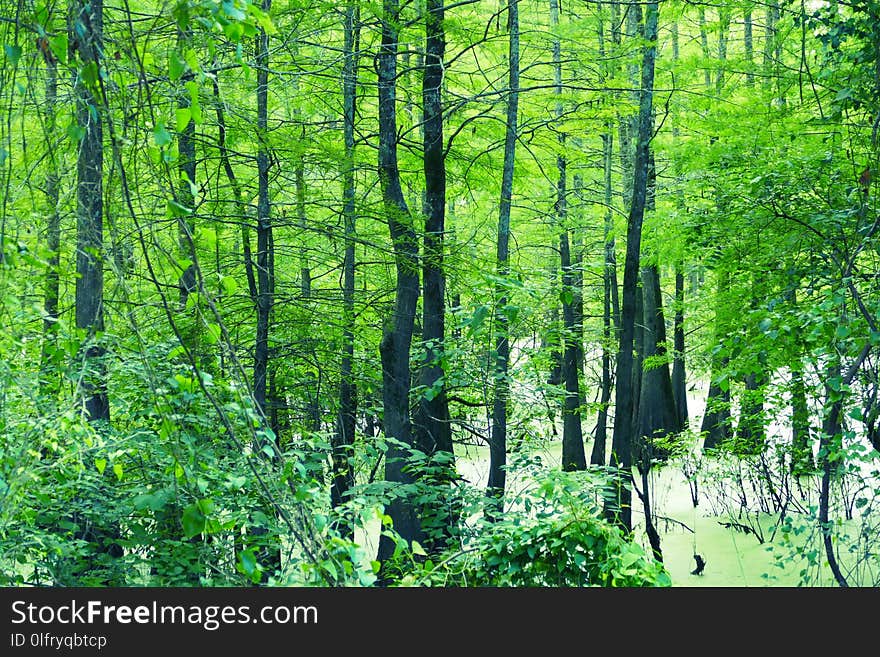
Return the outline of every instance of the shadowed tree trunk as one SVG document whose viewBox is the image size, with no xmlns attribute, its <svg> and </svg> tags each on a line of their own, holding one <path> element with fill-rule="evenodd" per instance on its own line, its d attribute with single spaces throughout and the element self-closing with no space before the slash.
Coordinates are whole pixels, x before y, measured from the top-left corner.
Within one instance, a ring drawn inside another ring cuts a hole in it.
<svg viewBox="0 0 880 657">
<path fill-rule="evenodd" d="M 49 49 L 43 52 L 46 67 L 45 102 L 46 118 L 46 131 L 50 169 L 46 179 L 45 191 L 48 219 L 47 224 L 47 244 L 48 254 L 45 272 L 43 335 L 41 350 L 41 368 L 40 387 L 41 397 L 48 398 L 53 400 L 59 391 L 61 382 L 57 368 L 53 366 L 57 347 L 57 331 L 59 315 L 59 291 L 60 237 L 59 186 L 60 180 L 59 163 L 52 141 L 56 129 L 57 103 L 57 61 Z"/>
<path fill-rule="evenodd" d="M 345 169 L 343 173 L 343 206 L 345 245 L 343 268 L 343 317 L 342 354 L 340 369 L 339 411 L 332 443 L 332 466 L 331 503 L 335 508 L 344 503 L 349 492 L 356 482 L 352 463 L 357 412 L 357 390 L 353 374 L 354 344 L 355 237 L 356 221 L 355 192 L 355 146 L 354 131 L 356 115 L 357 85 L 357 61 L 359 46 L 359 4 L 357 0 L 348 0 L 345 7 L 344 26 L 343 107 L 345 155 Z M 340 526 L 340 532 L 344 537 L 353 538 L 353 519 L 346 515 Z"/>
<path fill-rule="evenodd" d="M 423 103 L 423 162 L 425 185 L 424 205 L 425 223 L 423 258 L 423 301 L 422 336 L 425 350 L 419 380 L 424 389 L 419 399 L 414 422 L 417 429 L 416 441 L 420 450 L 430 455 L 444 453 L 441 479 L 451 481 L 455 476 L 452 437 L 444 368 L 446 331 L 445 326 L 445 308 L 446 278 L 444 268 L 444 251 L 446 188 L 442 95 L 445 48 L 444 0 L 427 0 L 425 17 L 426 40 L 422 91 Z M 455 519 L 451 510 L 437 509 L 432 515 L 435 526 L 431 527 L 429 547 L 435 550 L 444 548 L 454 529 Z"/>
<path fill-rule="evenodd" d="M 561 283 L 563 354 L 561 366 L 561 375 L 565 389 L 563 406 L 562 465 L 563 470 L 581 470 L 586 468 L 580 409 L 581 402 L 578 359 L 579 353 L 578 329 L 576 325 L 574 276 L 570 248 L 570 238 L 567 223 L 567 161 L 564 153 L 565 135 L 558 124 L 560 153 L 557 157 L 557 177 L 555 210 L 560 232 Z M 553 42 L 554 80 L 554 92 L 558 99 L 562 93 L 562 79 L 561 48 L 559 38 L 554 35 Z M 550 0 L 550 17 L 551 29 L 556 30 L 559 24 L 559 0 Z M 563 110 L 561 101 L 557 100 L 555 111 L 556 123 L 561 123 Z"/>
<path fill-rule="evenodd" d="M 75 83 L 77 121 L 83 133 L 77 157 L 77 233 L 75 305 L 76 328 L 84 330 L 86 335 L 81 353 L 83 365 L 80 389 L 87 418 L 91 421 L 110 420 L 110 411 L 105 378 L 105 368 L 101 361 L 105 352 L 98 342 L 99 335 L 104 330 L 103 285 L 103 107 L 93 88 L 86 83 L 84 75 L 77 75 Z M 98 0 L 76 2 L 72 8 L 71 44 L 78 54 L 83 69 L 98 68 L 103 45 L 103 2 Z"/>
<path fill-rule="evenodd" d="M 386 437 L 398 441 L 389 445 L 385 460 L 385 480 L 405 485 L 414 483 L 414 476 L 405 469 L 408 450 L 415 446 L 409 410 L 410 378 L 410 355 L 419 291 L 419 269 L 418 244 L 410 213 L 401 185 L 397 153 L 398 140 L 396 106 L 397 59 L 400 12 L 398 0 L 383 0 L 381 43 L 377 62 L 378 85 L 379 135 L 378 169 L 384 209 L 395 256 L 396 282 L 394 307 L 390 317 L 386 318 L 380 349 L 382 367 L 384 427 Z M 394 530 L 405 540 L 424 542 L 421 521 L 412 500 L 397 494 L 386 507 L 385 512 L 392 520 Z M 394 552 L 395 542 L 383 534 L 380 538 L 377 559 L 384 565 Z"/>
<path fill-rule="evenodd" d="M 703 449 L 714 449 L 719 447 L 731 437 L 730 397 L 729 386 L 720 384 L 720 378 L 728 364 L 727 356 L 717 357 L 713 356 L 710 374 L 710 385 L 707 395 L 706 406 L 699 431 L 704 435 Z M 720 271 L 716 293 L 715 344 L 722 344 L 725 336 L 725 331 L 722 319 L 724 310 L 721 306 L 722 293 L 729 286 L 729 273 Z"/>
<path fill-rule="evenodd" d="M 642 76 L 638 124 L 639 128 L 634 165 L 632 200 L 628 220 L 626 254 L 624 270 L 622 314 L 617 364 L 615 404 L 615 419 L 610 464 L 618 469 L 615 499 L 606 501 L 605 514 L 627 530 L 631 530 L 631 501 L 632 453 L 634 442 L 632 382 L 634 363 L 633 353 L 636 318 L 642 225 L 644 217 L 648 184 L 652 130 L 654 72 L 658 19 L 658 4 L 650 1 L 646 6 Z"/>
<path fill-rule="evenodd" d="M 256 93 L 257 107 L 257 137 L 258 143 L 257 158 L 257 252 L 256 256 L 257 318 L 254 357 L 254 377 L 253 392 L 255 404 L 263 426 L 268 428 L 267 387 L 267 376 L 269 365 L 269 340 L 271 319 L 274 300 L 274 260 L 272 231 L 271 204 L 269 196 L 269 173 L 270 163 L 268 139 L 268 85 L 269 63 L 269 36 L 264 30 L 260 30 L 255 40 L 257 81 Z M 281 548 L 277 538 L 272 536 L 266 545 L 261 546 L 260 559 L 263 569 L 270 574 L 281 569 Z M 256 527 L 251 535 L 257 536 L 268 535 L 264 528 Z M 262 8 L 268 12 L 271 5 L 271 0 L 263 0 Z M 273 510 L 267 510 L 267 514 L 275 515 Z M 256 445 L 258 452 L 264 445 Z"/>
<path fill-rule="evenodd" d="M 606 465 L 607 428 L 613 383 L 613 346 L 618 340 L 617 332 L 620 321 L 616 259 L 616 248 L 613 217 L 613 135 L 612 122 L 606 123 L 606 132 L 602 135 L 603 147 L 603 176 L 605 209 L 603 234 L 604 252 L 603 283 L 603 321 L 602 368 L 599 407 L 595 437 L 590 460 L 593 465 Z M 610 16 L 612 45 L 620 46 L 619 9 L 616 1 L 610 3 Z M 606 53 L 603 21 L 600 19 L 598 26 L 599 50 L 600 58 L 605 59 Z M 612 75 L 617 68 L 613 66 L 607 74 Z"/>
<path fill-rule="evenodd" d="M 496 334 L 493 391 L 492 425 L 490 439 L 490 460 L 487 493 L 490 502 L 489 517 L 496 517 L 502 510 L 506 479 L 507 408 L 509 397 L 508 369 L 510 352 L 509 339 L 509 329 L 506 308 L 508 302 L 506 288 L 500 282 L 495 289 L 495 336 Z M 499 279 L 508 278 L 510 271 L 509 260 L 510 220 L 517 132 L 519 81 L 519 33 L 518 0 L 507 0 L 509 41 L 508 60 L 509 73 L 507 95 L 505 143 L 500 199 L 496 257 L 496 271 Z"/>
<path fill-rule="evenodd" d="M 681 263 L 676 265 L 675 276 L 675 303 L 673 325 L 673 350 L 672 386 L 679 430 L 687 428 L 689 420 L 687 397 L 685 356 L 684 305 L 685 296 L 684 285 L 684 276 Z"/>
</svg>

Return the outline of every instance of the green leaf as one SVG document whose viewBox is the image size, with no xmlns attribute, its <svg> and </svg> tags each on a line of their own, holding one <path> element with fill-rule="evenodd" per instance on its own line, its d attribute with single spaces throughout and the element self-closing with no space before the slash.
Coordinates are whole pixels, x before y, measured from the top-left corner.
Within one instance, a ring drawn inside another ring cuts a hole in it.
<svg viewBox="0 0 880 657">
<path fill-rule="evenodd" d="M 217 344 L 220 339 L 221 335 L 221 329 L 219 325 L 214 323 L 207 323 L 206 328 L 206 342 L 209 344 Z"/>
<path fill-rule="evenodd" d="M 103 458 L 95 459 L 94 463 L 99 473 L 103 475 L 107 464 L 107 460 Z"/>
<path fill-rule="evenodd" d="M 241 572 L 250 577 L 254 574 L 257 568 L 257 561 L 253 549 L 248 549 L 239 552 L 239 561 L 241 568 Z"/>
<path fill-rule="evenodd" d="M 117 476 L 117 480 L 120 481 L 123 479 L 123 467 L 121 463 L 115 463 L 112 468 L 113 472 Z"/>
<path fill-rule="evenodd" d="M 205 528 L 206 518 L 198 504 L 189 504 L 183 511 L 181 522 L 184 533 L 187 538 L 192 538 L 202 533 Z"/>
<path fill-rule="evenodd" d="M 225 295 L 229 296 L 234 295 L 238 288 L 238 284 L 236 280 L 233 276 L 227 276 L 221 275 L 220 283 Z"/>
<path fill-rule="evenodd" d="M 174 218 L 185 217 L 191 215 L 193 210 L 173 199 L 169 199 L 166 204 L 166 211 L 168 216 Z"/>
<path fill-rule="evenodd" d="M 413 554 L 423 556 L 427 556 L 427 553 L 418 541 L 412 540 L 411 547 Z"/>
<path fill-rule="evenodd" d="M 192 81 L 186 83 L 186 87 L 189 92 L 190 98 L 190 105 L 189 109 L 191 114 L 192 120 L 197 124 L 202 123 L 203 117 L 199 99 L 199 87 L 197 83 Z"/>
<path fill-rule="evenodd" d="M 164 125 L 160 123 L 155 126 L 153 133 L 154 143 L 161 148 L 171 143 L 172 139 L 172 135 L 167 130 Z"/>
<path fill-rule="evenodd" d="M 178 108 L 175 113 L 176 117 L 176 131 L 179 133 L 183 132 L 187 127 L 191 120 L 191 112 L 189 108 Z"/>
<path fill-rule="evenodd" d="M 168 71 L 170 80 L 174 82 L 180 79 L 185 72 L 187 65 L 180 55 L 177 51 L 172 51 L 169 55 Z"/>
</svg>

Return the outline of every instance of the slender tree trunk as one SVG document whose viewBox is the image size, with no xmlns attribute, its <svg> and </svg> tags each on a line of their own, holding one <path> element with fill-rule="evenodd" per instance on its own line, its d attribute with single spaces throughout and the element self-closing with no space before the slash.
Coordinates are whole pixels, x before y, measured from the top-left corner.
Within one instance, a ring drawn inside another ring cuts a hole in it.
<svg viewBox="0 0 880 657">
<path fill-rule="evenodd" d="M 394 310 L 386 321 L 380 346 L 383 386 L 384 427 L 386 437 L 399 442 L 389 446 L 385 460 L 385 477 L 387 481 L 406 485 L 414 483 L 414 478 L 405 468 L 408 449 L 415 446 L 409 410 L 410 376 L 410 355 L 419 291 L 419 269 L 418 244 L 410 213 L 401 186 L 397 154 L 398 139 L 396 109 L 397 57 L 400 13 L 398 0 L 383 0 L 382 34 L 378 65 L 379 152 L 378 169 L 385 213 L 394 250 L 397 277 Z M 424 542 L 420 517 L 412 501 L 398 494 L 386 507 L 386 514 L 391 518 L 394 530 L 405 540 Z M 384 564 L 394 552 L 395 542 L 383 534 L 380 538 L 377 560 Z"/>
<path fill-rule="evenodd" d="M 684 276 L 681 263 L 677 263 L 675 271 L 675 305 L 673 323 L 673 365 L 671 378 L 678 425 L 681 431 L 688 426 L 689 417 L 687 399 L 685 355 L 684 306 L 685 301 Z"/>
<path fill-rule="evenodd" d="M 103 107 L 95 89 L 85 82 L 85 75 L 76 75 L 75 87 L 77 120 L 82 132 L 77 159 L 77 240 L 75 304 L 75 320 L 77 329 L 85 329 L 86 337 L 82 354 L 84 372 L 80 388 L 86 415 L 90 421 L 110 420 L 110 411 L 105 378 L 105 367 L 100 361 L 105 352 L 98 342 L 100 333 L 104 331 L 103 284 Z M 103 44 L 103 0 L 79 0 L 73 6 L 72 45 L 78 53 L 82 68 L 99 68 Z"/>
<path fill-rule="evenodd" d="M 826 558 L 839 587 L 849 587 L 848 581 L 841 570 L 836 557 L 832 532 L 833 524 L 830 520 L 830 488 L 833 475 L 841 466 L 840 446 L 842 439 L 842 429 L 843 397 L 839 391 L 835 391 L 830 385 L 826 384 L 825 389 L 826 408 L 821 431 L 818 457 L 822 473 L 819 501 L 819 527 L 822 534 Z M 858 368 L 855 364 L 849 372 L 841 377 L 841 369 L 839 361 L 835 355 L 827 370 L 826 382 L 834 379 L 841 380 L 844 385 L 849 384 Z M 869 347 L 865 347 L 859 359 L 860 362 L 867 355 Z"/>
<path fill-rule="evenodd" d="M 443 266 L 445 222 L 446 190 L 442 93 L 445 43 L 443 0 L 428 0 L 425 13 L 426 47 L 424 60 L 423 93 L 424 116 L 423 129 L 425 192 L 425 225 L 423 267 L 423 310 L 422 335 L 426 346 L 419 382 L 432 392 L 420 398 L 418 411 L 418 432 L 420 448 L 428 454 L 438 451 L 453 452 L 443 365 L 445 332 L 445 275 Z"/>
<path fill-rule="evenodd" d="M 442 99 L 445 45 L 444 0 L 427 0 L 425 13 L 426 41 L 422 90 L 423 104 L 423 161 L 425 185 L 424 207 L 425 223 L 423 258 L 423 306 L 422 335 L 425 352 L 420 374 L 420 385 L 425 386 L 416 410 L 417 444 L 425 454 L 445 453 L 443 478 L 451 481 L 455 476 L 452 437 L 444 367 L 446 334 L 445 313 L 446 278 L 444 268 L 445 213 L 446 207 L 446 180 L 443 129 L 443 104 Z M 435 521 L 438 526 L 433 528 L 431 549 L 439 549 L 445 546 L 454 529 L 456 519 L 448 512 L 441 512 Z"/>
<path fill-rule="evenodd" d="M 752 69 L 754 57 L 753 32 L 752 12 L 750 7 L 744 8 L 744 46 L 746 62 L 746 84 L 751 88 L 754 84 L 754 73 Z"/>
<path fill-rule="evenodd" d="M 60 241 L 59 187 L 60 179 L 58 160 L 52 142 L 56 128 L 57 102 L 57 62 L 50 50 L 44 53 L 46 65 L 46 84 L 45 88 L 46 110 L 46 131 L 49 148 L 50 170 L 46 178 L 45 192 L 48 218 L 47 227 L 47 244 L 48 254 L 45 276 L 43 334 L 41 349 L 41 368 L 40 387 L 41 397 L 54 399 L 60 388 L 60 379 L 57 372 L 58 368 L 53 366 L 57 345 L 57 329 L 59 317 L 59 287 Z"/>
<path fill-rule="evenodd" d="M 716 78 L 716 91 L 719 95 L 723 88 L 725 77 L 725 68 L 727 57 L 728 34 L 730 26 L 731 14 L 730 8 L 725 4 L 721 4 L 719 8 L 718 56 L 719 62 Z"/>
<path fill-rule="evenodd" d="M 344 119 L 345 167 L 343 174 L 343 205 L 345 248 L 343 267 L 343 317 L 342 354 L 340 369 L 339 411 L 332 446 L 333 478 L 331 488 L 331 502 L 335 508 L 344 503 L 355 482 L 353 462 L 357 409 L 357 389 L 353 374 L 354 352 L 354 315 L 356 210 L 355 201 L 355 142 L 354 133 L 356 114 L 357 86 L 357 67 L 359 43 L 359 4 L 357 0 L 347 0 L 344 21 L 343 107 Z M 352 519 L 347 516 L 340 526 L 341 535 L 351 538 L 354 532 Z"/>
<path fill-rule="evenodd" d="M 605 210 L 604 217 L 603 320 L 602 367 L 599 409 L 598 413 L 595 438 L 591 454 L 591 464 L 603 466 L 606 462 L 607 428 L 613 383 L 613 367 L 612 346 L 618 342 L 617 330 L 620 322 L 619 301 L 616 261 L 616 248 L 613 215 L 614 192 L 612 179 L 613 169 L 613 124 L 609 121 L 606 125 L 606 130 L 602 137 L 603 145 L 603 174 Z M 618 1 L 610 2 L 610 17 L 612 45 L 619 46 L 621 38 Z M 600 18 L 598 27 L 599 47 L 600 57 L 604 59 L 606 55 L 604 24 Z M 609 64 L 607 75 L 612 76 L 616 70 L 616 66 Z"/>
<path fill-rule="evenodd" d="M 612 368 L 612 345 L 617 341 L 616 331 L 618 321 L 616 297 L 617 287 L 616 264 L 612 201 L 613 196 L 612 177 L 613 135 L 609 124 L 607 132 L 603 135 L 604 179 L 604 198 L 606 206 L 604 228 L 603 312 L 602 374 L 601 379 L 600 402 L 595 439 L 591 455 L 591 463 L 595 465 L 606 465 L 607 426 L 609 406 L 611 399 L 613 381 Z"/>
<path fill-rule="evenodd" d="M 567 224 L 567 161 L 564 153 L 565 133 L 560 130 L 563 110 L 561 101 L 557 100 L 555 109 L 560 151 L 557 157 L 557 176 L 555 211 L 560 230 L 560 242 L 563 331 L 563 353 L 561 373 L 565 388 L 563 408 L 562 463 L 563 470 L 583 470 L 586 466 L 580 410 L 580 390 L 578 362 L 578 333 L 575 321 L 575 293 L 569 231 Z M 558 36 L 553 35 L 554 91 L 558 100 L 562 93 L 561 45 Z M 550 0 L 550 21 L 552 31 L 559 28 L 559 0 Z"/>
<path fill-rule="evenodd" d="M 689 417 L 687 399 L 685 349 L 684 312 L 685 295 L 684 282 L 683 262 L 679 260 L 675 266 L 675 303 L 673 323 L 673 357 L 672 380 L 673 391 L 679 427 L 683 430 L 688 426 Z M 676 205 L 681 212 L 686 212 L 686 207 L 682 186 L 682 171 L 676 171 Z M 674 22 L 672 26 L 672 55 L 674 63 L 679 60 L 679 36 L 678 23 Z M 674 144 L 679 136 L 678 124 L 674 121 L 672 129 Z"/>
<path fill-rule="evenodd" d="M 646 3 L 646 15 L 644 35 L 645 41 L 643 60 L 638 135 L 633 176 L 632 202 L 628 218 L 626 256 L 624 268 L 622 318 L 617 363 L 615 406 L 615 419 L 610 464 L 618 468 L 617 499 L 606 502 L 606 515 L 619 523 L 627 530 L 631 530 L 631 492 L 633 433 L 633 403 L 631 385 L 634 365 L 633 353 L 640 260 L 641 234 L 646 202 L 650 159 L 650 142 L 652 135 L 653 94 L 658 18 L 658 2 Z"/>
<path fill-rule="evenodd" d="M 266 399 L 269 350 L 270 315 L 273 303 L 271 289 L 274 272 L 270 271 L 270 245 L 272 233 L 271 206 L 269 195 L 269 172 L 270 164 L 268 140 L 268 68 L 269 64 L 268 35 L 262 30 L 257 37 L 256 67 L 257 71 L 257 136 L 258 142 L 257 163 L 258 175 L 256 272 L 257 276 L 257 317 L 254 365 L 254 379 L 253 392 L 258 411 L 263 417 L 267 417 Z M 268 11 L 271 0 L 263 0 L 264 9 Z"/>
<path fill-rule="evenodd" d="M 490 459 L 487 495 L 490 499 L 490 518 L 502 512 L 506 478 L 507 408 L 509 397 L 508 369 L 510 352 L 509 339 L 509 327 L 506 311 L 508 301 L 506 288 L 498 283 L 495 290 L 495 333 L 496 337 L 494 371 L 492 422 L 490 441 Z M 496 258 L 496 270 L 500 279 L 506 279 L 510 273 L 509 259 L 510 223 L 517 132 L 519 89 L 519 29 L 518 0 L 507 0 L 509 41 L 508 60 L 509 73 L 507 95 L 505 145 L 500 198 Z"/>
<path fill-rule="evenodd" d="M 195 197 L 192 191 L 196 178 L 195 135 L 195 122 L 191 116 L 177 136 L 178 148 L 178 171 L 180 178 L 177 194 L 179 203 L 186 208 L 193 209 L 195 204 Z M 191 219 L 187 216 L 180 216 L 178 220 L 178 230 L 179 250 L 182 258 L 192 258 L 191 247 L 194 227 Z M 180 79 L 177 107 L 182 112 L 191 111 L 191 99 L 186 84 L 194 79 L 193 71 L 187 71 Z M 191 43 L 191 31 L 178 28 L 177 41 L 181 51 Z M 185 293 L 187 288 L 181 285 L 182 305 L 186 303 Z"/>
</svg>

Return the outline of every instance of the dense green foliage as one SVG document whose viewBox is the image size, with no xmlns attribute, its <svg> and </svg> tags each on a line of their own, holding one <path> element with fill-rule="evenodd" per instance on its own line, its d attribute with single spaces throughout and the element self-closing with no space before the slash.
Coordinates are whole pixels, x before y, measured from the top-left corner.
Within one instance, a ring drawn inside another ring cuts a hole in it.
<svg viewBox="0 0 880 657">
<path fill-rule="evenodd" d="M 640 264 L 659 273 L 666 347 L 646 351 L 643 327 L 636 337 L 637 375 L 685 364 L 691 421 L 682 434 L 637 436 L 631 486 L 657 512 L 638 476 L 654 467 L 680 468 L 714 514 L 757 537 L 807 535 L 781 562 L 807 559 L 802 584 L 830 566 L 839 585 L 875 585 L 880 431 L 880 191 L 880 1 L 659 2 L 659 39 L 645 42 L 640 2 L 565 2 L 519 2 L 520 89 L 508 89 L 508 27 L 503 2 L 447 3 L 442 86 L 446 199 L 443 253 L 445 337 L 424 341 L 421 313 L 415 320 L 408 405 L 416 419 L 423 402 L 447 397 L 455 454 L 385 436 L 381 344 L 395 312 L 401 261 L 379 175 L 378 57 L 390 2 L 196 0 L 103 2 L 103 44 L 96 64 L 73 46 L 91 30 L 89 2 L 80 18 L 55 0 L 0 0 L 0 582 L 15 585 L 666 586 L 672 583 L 655 546 L 645 548 L 646 514 L 634 502 L 635 530 L 611 524 L 602 512 L 618 476 L 606 461 L 575 473 L 531 460 L 535 450 L 557 445 L 571 392 L 557 374 L 564 347 L 577 344 L 577 419 L 587 443 L 597 438 L 597 422 L 638 423 L 640 388 L 633 383 L 634 417 L 618 418 L 603 392 L 602 353 L 614 354 L 618 338 L 608 274 L 624 263 L 640 100 L 653 91 L 653 132 Z M 426 2 L 418 0 L 400 6 L 396 86 L 397 158 L 420 268 L 426 262 L 424 108 Z M 462 447 L 489 443 L 498 335 L 510 335 L 507 490 L 500 510 L 488 504 L 481 486 L 485 462 L 462 464 Z M 82 148 L 95 121 L 103 127 L 102 248 L 83 247 Z M 518 93 L 519 111 L 508 269 L 497 269 L 496 244 L 507 102 Z M 102 322 L 82 326 L 84 257 L 100 263 Z M 417 513 L 420 536 L 400 536 L 386 513 L 400 499 Z M 339 442 L 346 384 L 356 407 L 351 443 Z M 643 54 L 657 48 L 653 90 L 640 89 Z M 389 453 L 408 456 L 399 481 L 383 477 Z M 90 417 L 88 400 L 104 390 L 111 417 Z M 397 546 L 392 560 L 380 565 L 374 552 L 380 534 Z M 685 350 L 673 348 L 673 314 L 684 317 Z M 341 504 L 330 493 L 340 473 L 353 475 Z M 571 239 L 571 264 L 560 270 L 560 233 Z M 260 123 L 260 74 L 266 74 L 266 122 Z M 699 426 L 705 403 L 720 419 L 714 427 Z M 345 75 L 357 93 L 350 108 L 344 94 Z M 421 371 L 438 364 L 443 376 L 431 381 Z"/>
</svg>

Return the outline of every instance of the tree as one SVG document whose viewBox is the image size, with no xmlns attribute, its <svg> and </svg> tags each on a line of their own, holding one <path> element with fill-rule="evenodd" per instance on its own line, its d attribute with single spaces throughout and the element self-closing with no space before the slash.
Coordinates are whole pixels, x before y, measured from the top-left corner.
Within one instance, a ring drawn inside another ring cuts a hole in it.
<svg viewBox="0 0 880 657">
<path fill-rule="evenodd" d="M 508 81 L 506 93 L 506 114 L 503 164 L 499 206 L 496 257 L 496 271 L 498 278 L 494 291 L 495 321 L 495 349 L 493 367 L 493 399 L 491 423 L 489 475 L 486 492 L 492 506 L 491 512 L 494 516 L 502 510 L 506 480 L 507 426 L 510 385 L 508 378 L 510 353 L 510 342 L 507 293 L 505 281 L 510 274 L 509 247 L 511 232 L 510 223 L 516 151 L 519 91 L 519 23 L 518 0 L 508 0 L 507 7 L 508 54 Z"/>
<path fill-rule="evenodd" d="M 617 361 L 615 407 L 615 419 L 610 463 L 618 470 L 616 499 L 606 503 L 606 514 L 627 529 L 631 529 L 631 491 L 628 484 L 631 474 L 634 441 L 633 404 L 631 385 L 634 362 L 633 353 L 642 225 L 647 197 L 650 141 L 652 136 L 653 90 L 658 20 L 658 3 L 652 2 L 646 5 L 644 32 L 645 44 L 643 55 L 641 89 L 631 205 L 627 225 L 627 237 L 621 312 L 621 327 Z"/>
<path fill-rule="evenodd" d="M 416 445 L 409 410 L 410 374 L 410 349 L 412 342 L 417 302 L 419 297 L 418 242 L 411 215 L 402 190 L 397 152 L 398 141 L 396 103 L 397 63 L 400 10 L 398 0 L 383 0 L 382 37 L 378 60 L 379 162 L 379 179 L 382 191 L 384 211 L 394 249 L 396 276 L 395 301 L 391 316 L 386 320 L 380 347 L 382 371 L 384 426 L 386 436 L 396 441 L 389 446 L 385 459 L 385 477 L 387 481 L 406 485 L 414 483 L 415 477 L 406 467 L 407 449 Z M 386 508 L 394 528 L 404 540 L 424 542 L 424 537 L 418 512 L 413 502 L 404 495 L 397 495 Z M 394 542 L 384 534 L 380 540 L 377 559 L 385 563 L 394 552 Z"/>
</svg>

